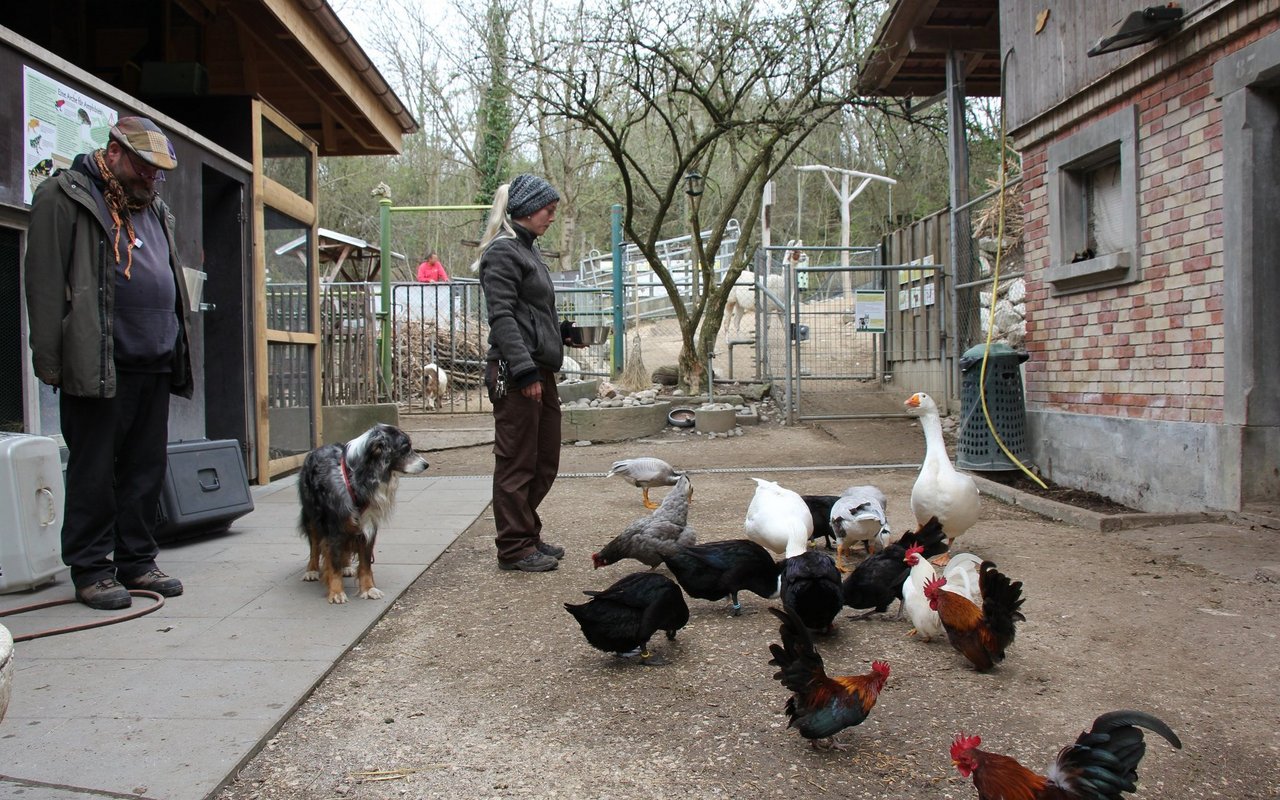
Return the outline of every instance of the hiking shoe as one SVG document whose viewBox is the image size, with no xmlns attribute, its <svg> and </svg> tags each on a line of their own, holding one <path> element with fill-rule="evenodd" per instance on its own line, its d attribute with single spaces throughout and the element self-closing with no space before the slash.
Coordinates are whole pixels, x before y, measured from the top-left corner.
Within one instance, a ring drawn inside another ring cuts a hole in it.
<svg viewBox="0 0 1280 800">
<path fill-rule="evenodd" d="M 127 608 L 131 606 L 132 599 L 125 587 L 112 577 L 76 589 L 75 596 L 78 601 L 92 608 L 100 610 L 114 610 Z"/>
<path fill-rule="evenodd" d="M 555 570 L 559 563 L 556 558 L 536 550 L 528 555 L 514 562 L 506 562 L 499 560 L 498 565 L 501 570 L 516 570 L 528 572 L 542 572 Z"/>
<path fill-rule="evenodd" d="M 566 552 L 564 547 L 553 544 L 540 540 L 536 546 L 538 552 L 544 555 L 550 556 L 558 560 L 562 559 Z"/>
<path fill-rule="evenodd" d="M 183 594 L 183 585 L 179 579 L 169 576 L 158 569 L 153 569 L 136 577 L 123 580 L 124 586 L 130 589 L 144 590 L 154 592 L 164 597 L 174 597 Z"/>
</svg>

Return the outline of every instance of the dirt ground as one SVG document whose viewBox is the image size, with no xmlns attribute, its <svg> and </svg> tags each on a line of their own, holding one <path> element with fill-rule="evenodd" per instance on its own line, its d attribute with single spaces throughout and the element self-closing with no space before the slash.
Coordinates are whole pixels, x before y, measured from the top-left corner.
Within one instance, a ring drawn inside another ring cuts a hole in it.
<svg viewBox="0 0 1280 800">
<path fill-rule="evenodd" d="M 1006 662 L 988 674 L 977 674 L 945 641 L 926 644 L 903 636 L 910 626 L 891 613 L 860 622 L 841 616 L 836 635 L 817 641 L 830 673 L 864 673 L 872 659 L 887 659 L 893 674 L 867 722 L 842 734 L 847 752 L 815 751 L 786 725 L 786 691 L 773 679 L 767 647 L 778 636 L 769 601 L 744 593 L 745 614 L 728 617 L 726 602 L 689 601 L 692 618 L 673 643 L 658 635 L 652 645 L 669 663 L 647 668 L 593 650 L 562 605 L 644 566 L 627 560 L 595 572 L 588 556 L 643 512 L 637 488 L 600 476 L 614 459 L 652 454 L 695 472 L 690 518 L 702 541 L 739 537 L 757 474 L 804 493 L 836 493 L 852 483 L 874 483 L 886 491 L 894 530 L 909 528 L 912 469 L 777 471 L 782 468 L 919 462 L 923 435 L 911 420 L 890 420 L 789 428 L 771 424 L 746 428 L 743 436 L 711 440 L 670 430 L 647 440 L 564 448 L 561 478 L 542 508 L 548 537 L 570 551 L 558 571 L 533 575 L 495 569 L 492 516 L 483 514 L 397 602 L 220 796 L 223 800 L 312 800 L 316 798 L 655 798 L 686 797 L 975 798 L 976 790 L 951 767 L 947 747 L 957 731 L 982 735 L 984 749 L 1005 753 L 1040 771 L 1101 712 L 1134 707 L 1160 716 L 1183 738 L 1183 751 L 1149 736 L 1139 798 L 1280 798 L 1280 700 L 1275 531 L 1222 524 L 1099 535 L 986 498 L 982 520 L 957 546 L 990 559 L 1025 586 L 1025 616 Z M 491 471 L 490 447 L 477 446 L 430 453 L 432 474 L 475 475 Z"/>
</svg>

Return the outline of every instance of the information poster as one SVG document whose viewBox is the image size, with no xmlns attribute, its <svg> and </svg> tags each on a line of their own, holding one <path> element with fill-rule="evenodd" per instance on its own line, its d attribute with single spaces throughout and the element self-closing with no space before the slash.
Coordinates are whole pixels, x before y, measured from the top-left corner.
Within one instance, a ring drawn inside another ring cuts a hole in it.
<svg viewBox="0 0 1280 800">
<path fill-rule="evenodd" d="M 886 333 L 886 292 L 882 290 L 855 290 L 855 308 L 856 330 L 859 332 Z"/>
<path fill-rule="evenodd" d="M 69 167 L 75 155 L 90 152 L 106 145 L 110 128 L 118 119 L 118 111 L 96 101 L 81 92 L 24 65 L 24 168 L 27 178 L 24 182 L 24 200 L 29 205 L 37 186 L 56 171 Z"/>
</svg>

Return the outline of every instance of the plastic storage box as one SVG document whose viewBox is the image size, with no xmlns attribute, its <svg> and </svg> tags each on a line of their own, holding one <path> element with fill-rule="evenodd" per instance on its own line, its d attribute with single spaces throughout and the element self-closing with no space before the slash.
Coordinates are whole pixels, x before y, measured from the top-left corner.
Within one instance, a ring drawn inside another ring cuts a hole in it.
<svg viewBox="0 0 1280 800">
<path fill-rule="evenodd" d="M 52 438 L 23 434 L 0 433 L 0 593 L 29 590 L 49 581 L 65 568 L 61 560 L 61 532 L 65 495 L 59 447 Z"/>
<path fill-rule="evenodd" d="M 252 511 L 254 507 L 239 443 L 235 440 L 201 440 L 171 442 L 168 446 L 168 462 L 165 482 L 162 490 L 154 534 L 158 543 L 226 529 L 234 520 Z"/>
</svg>

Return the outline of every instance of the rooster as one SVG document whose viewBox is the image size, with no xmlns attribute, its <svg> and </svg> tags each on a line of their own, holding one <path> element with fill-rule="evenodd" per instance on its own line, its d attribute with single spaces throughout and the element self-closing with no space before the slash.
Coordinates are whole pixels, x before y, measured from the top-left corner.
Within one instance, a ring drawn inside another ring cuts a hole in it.
<svg viewBox="0 0 1280 800">
<path fill-rule="evenodd" d="M 781 621 L 779 632 L 783 644 L 769 644 L 773 658 L 768 662 L 779 668 L 773 677 L 792 693 L 785 707 L 790 727 L 794 727 L 817 749 L 819 740 L 826 740 L 833 749 L 844 749 L 833 737 L 842 730 L 858 725 L 867 718 L 890 674 L 889 664 L 882 661 L 872 661 L 872 672 L 865 675 L 829 677 L 825 672 L 823 662 L 804 623 L 793 610 L 769 608 Z"/>
<path fill-rule="evenodd" d="M 995 564 L 984 560 L 979 567 L 979 582 L 982 600 L 981 608 L 963 595 L 943 590 L 947 580 L 942 577 L 937 577 L 925 583 L 924 591 L 931 609 L 937 611 L 951 645 L 969 660 L 980 673 L 988 670 L 1004 659 L 1006 648 L 1014 641 L 1016 621 L 1026 621 L 1019 609 L 1025 600 L 1021 597 L 1022 585 L 1021 581 L 1012 581 L 997 569 Z"/>
<path fill-rule="evenodd" d="M 731 596 L 733 617 L 741 614 L 741 604 L 738 597 L 740 591 L 749 590 L 767 599 L 778 596 L 780 586 L 779 567 L 767 550 L 757 543 L 742 538 L 690 546 L 667 544 L 662 546 L 663 560 L 681 586 L 690 597 L 713 601 Z"/>
<path fill-rule="evenodd" d="M 1060 750 L 1047 775 L 1040 775 L 1028 769 L 1009 756 L 979 750 L 980 737 L 958 735 L 951 746 L 951 761 L 962 776 L 971 777 L 981 800 L 1121 800 L 1123 792 L 1136 792 L 1137 775 L 1136 768 L 1145 753 L 1146 746 L 1140 726 L 1159 734 L 1175 748 L 1181 749 L 1182 745 L 1176 734 L 1160 719 L 1140 711 L 1120 710 L 1101 715 L 1094 722 L 1091 730 L 1080 734 L 1075 743 Z"/>
<path fill-rule="evenodd" d="M 930 601 L 924 595 L 924 584 L 938 576 L 935 567 L 927 560 L 920 546 L 909 547 L 904 560 L 910 570 L 902 588 L 902 605 L 913 626 L 908 636 L 919 635 L 923 642 L 930 642 L 935 637 L 943 637 L 944 631 L 939 614 L 930 607 Z M 946 581 L 943 591 L 957 592 L 977 604 L 981 602 L 979 579 L 980 558 L 970 553 L 959 553 L 951 557 L 943 570 L 942 576 Z"/>
<path fill-rule="evenodd" d="M 856 609 L 871 609 L 857 618 L 864 619 L 874 613 L 884 613 L 895 599 L 902 600 L 903 585 L 909 571 L 903 560 L 911 546 L 920 546 L 929 558 L 946 552 L 945 535 L 937 519 L 932 519 L 917 531 L 909 531 L 882 551 L 872 555 L 863 560 L 845 580 L 843 586 L 844 602 L 846 606 Z"/>
<path fill-rule="evenodd" d="M 843 597 L 839 573 L 833 560 L 829 555 L 816 551 L 808 551 L 784 560 L 781 565 L 780 592 L 783 606 L 794 611 L 808 628 L 830 634 L 834 629 L 833 621 L 843 606 Z"/>
<path fill-rule="evenodd" d="M 626 558 L 633 558 L 653 568 L 663 562 L 658 546 L 664 542 L 673 542 L 684 545 L 695 544 L 696 536 L 692 528 L 687 525 L 688 508 L 692 490 L 688 475 L 680 475 L 672 491 L 665 496 L 657 509 L 649 516 L 635 520 L 622 532 L 591 557 L 595 568 L 600 568 Z"/>
<path fill-rule="evenodd" d="M 602 591 L 584 591 L 592 600 L 581 604 L 564 604 L 565 608 L 577 620 L 588 643 L 597 649 L 627 658 L 638 656 L 642 664 L 649 665 L 663 663 L 649 652 L 648 641 L 655 631 L 664 630 L 669 640 L 674 640 L 678 630 L 688 623 L 689 611 L 679 587 L 664 575 L 648 572 L 638 572 L 626 576 Z"/>
</svg>

